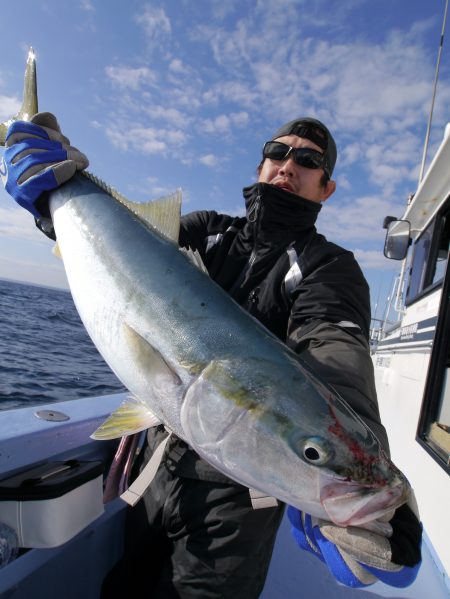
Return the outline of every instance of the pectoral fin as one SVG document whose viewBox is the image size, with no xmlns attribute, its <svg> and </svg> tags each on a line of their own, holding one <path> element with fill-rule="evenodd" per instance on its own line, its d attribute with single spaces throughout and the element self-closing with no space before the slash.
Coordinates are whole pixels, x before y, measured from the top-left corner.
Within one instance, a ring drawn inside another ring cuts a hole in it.
<svg viewBox="0 0 450 599">
<path fill-rule="evenodd" d="M 160 387 L 164 387 L 170 390 L 174 387 L 181 385 L 181 380 L 176 372 L 171 366 L 160 352 L 132 326 L 125 322 L 123 323 L 125 339 L 135 362 L 140 365 L 140 370 L 145 370 L 150 373 L 156 386 Z"/>
<path fill-rule="evenodd" d="M 152 413 L 145 404 L 133 398 L 129 398 L 114 411 L 95 431 L 91 436 L 92 439 L 99 440 L 108 440 L 139 432 L 148 428 L 161 424 L 160 419 Z"/>
</svg>

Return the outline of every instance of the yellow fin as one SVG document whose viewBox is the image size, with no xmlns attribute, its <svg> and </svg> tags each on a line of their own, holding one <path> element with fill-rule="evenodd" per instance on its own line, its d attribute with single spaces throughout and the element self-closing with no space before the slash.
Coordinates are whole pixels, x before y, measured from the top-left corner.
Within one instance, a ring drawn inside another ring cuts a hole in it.
<svg viewBox="0 0 450 599">
<path fill-rule="evenodd" d="M 181 190 L 179 189 L 173 193 L 160 199 L 144 203 L 133 202 L 124 198 L 121 201 L 134 213 L 156 230 L 164 237 L 178 244 L 179 233 L 182 195 Z"/>
<path fill-rule="evenodd" d="M 58 242 L 56 242 L 52 249 L 52 252 L 55 257 L 62 260 L 62 256 Z"/>
<path fill-rule="evenodd" d="M 144 403 L 139 402 L 139 400 L 133 398 L 129 398 L 114 411 L 95 431 L 91 436 L 92 439 L 99 440 L 108 440 L 139 432 L 148 428 L 159 425 L 161 423 L 160 419 L 153 414 Z"/>
<path fill-rule="evenodd" d="M 37 85 L 36 80 L 36 65 L 35 54 L 32 48 L 30 47 L 28 55 L 24 79 L 24 88 L 22 105 L 18 113 L 4 122 L 0 124 L 0 146 L 4 146 L 8 127 L 16 120 L 22 120 L 29 121 L 38 111 Z"/>
<path fill-rule="evenodd" d="M 204 264 L 202 259 L 198 250 L 194 250 L 187 248 L 179 247 L 180 251 L 186 256 L 188 260 L 203 272 L 209 276 L 209 272 Z"/>
</svg>

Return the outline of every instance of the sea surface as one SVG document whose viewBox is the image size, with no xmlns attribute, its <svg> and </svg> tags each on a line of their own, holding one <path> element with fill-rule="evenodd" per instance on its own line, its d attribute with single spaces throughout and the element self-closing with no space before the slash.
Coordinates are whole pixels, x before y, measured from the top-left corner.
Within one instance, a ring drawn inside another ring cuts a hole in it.
<svg viewBox="0 0 450 599">
<path fill-rule="evenodd" d="M 105 363 L 93 344 L 81 322 L 69 292 L 61 290 L 8 281 L 0 279 L 0 410 L 75 399 L 88 396 L 103 395 L 126 390 Z"/>
</svg>

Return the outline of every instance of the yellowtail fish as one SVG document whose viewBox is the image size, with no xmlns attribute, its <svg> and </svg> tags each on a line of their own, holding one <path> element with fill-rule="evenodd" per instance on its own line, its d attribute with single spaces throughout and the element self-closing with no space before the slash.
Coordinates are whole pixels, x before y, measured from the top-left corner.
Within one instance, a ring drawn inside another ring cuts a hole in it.
<svg viewBox="0 0 450 599">
<path fill-rule="evenodd" d="M 407 500 L 410 484 L 383 451 L 375 435 L 336 392 L 310 370 L 303 360 L 233 301 L 205 272 L 198 255 L 181 251 L 178 246 L 181 193 L 145 205 L 130 202 L 90 175 L 79 174 L 50 194 L 49 207 L 74 302 L 87 331 L 104 359 L 133 396 L 106 420 L 92 437 L 103 440 L 133 433 L 162 422 L 216 468 L 238 482 L 272 496 L 313 515 L 330 520 L 339 525 L 363 525 L 380 518 Z M 37 106 L 34 57 L 28 59 L 24 105 L 18 118 L 29 116 Z"/>
</svg>

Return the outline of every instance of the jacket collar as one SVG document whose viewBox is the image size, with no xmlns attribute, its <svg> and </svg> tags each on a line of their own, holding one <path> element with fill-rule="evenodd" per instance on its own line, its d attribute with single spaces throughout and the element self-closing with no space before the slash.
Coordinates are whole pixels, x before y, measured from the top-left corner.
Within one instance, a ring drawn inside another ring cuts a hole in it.
<svg viewBox="0 0 450 599">
<path fill-rule="evenodd" d="M 243 189 L 243 193 L 246 205 L 247 225 L 252 225 L 255 232 L 258 236 L 267 234 L 274 235 L 278 233 L 284 236 L 301 232 L 313 227 L 321 209 L 321 204 L 306 199 L 267 183 L 256 183 Z"/>
</svg>

